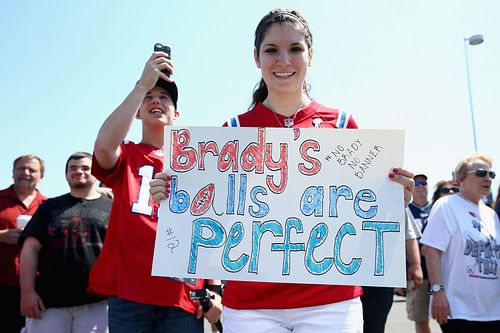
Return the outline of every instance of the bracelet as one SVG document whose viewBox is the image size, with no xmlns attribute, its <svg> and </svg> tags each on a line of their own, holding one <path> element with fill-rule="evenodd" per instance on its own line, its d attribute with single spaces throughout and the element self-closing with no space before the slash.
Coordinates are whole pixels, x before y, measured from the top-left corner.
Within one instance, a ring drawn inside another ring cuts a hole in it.
<svg viewBox="0 0 500 333">
<path fill-rule="evenodd" d="M 222 297 L 223 293 L 223 286 L 221 285 L 207 285 L 206 288 L 211 291 L 217 294 Z"/>
</svg>

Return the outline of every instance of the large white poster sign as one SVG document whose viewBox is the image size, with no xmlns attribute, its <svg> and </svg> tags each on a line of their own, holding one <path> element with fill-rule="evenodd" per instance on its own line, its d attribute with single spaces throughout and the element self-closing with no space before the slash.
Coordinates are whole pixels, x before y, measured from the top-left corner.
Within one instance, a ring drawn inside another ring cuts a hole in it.
<svg viewBox="0 0 500 333">
<path fill-rule="evenodd" d="M 403 202 L 403 188 L 388 178 L 391 168 L 403 165 L 404 132 L 400 130 L 353 130 L 307 129 L 170 127 L 165 136 L 165 171 L 172 176 L 170 198 L 161 202 L 153 263 L 153 276 L 215 278 L 227 280 L 265 281 L 299 283 L 360 285 L 371 286 L 402 286 L 406 285 L 405 262 L 405 224 Z"/>
</svg>

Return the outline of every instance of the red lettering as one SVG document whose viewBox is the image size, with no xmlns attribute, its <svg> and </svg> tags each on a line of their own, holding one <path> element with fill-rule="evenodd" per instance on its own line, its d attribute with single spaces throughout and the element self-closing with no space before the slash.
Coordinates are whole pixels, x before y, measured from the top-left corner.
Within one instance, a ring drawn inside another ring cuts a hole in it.
<svg viewBox="0 0 500 333">
<path fill-rule="evenodd" d="M 171 131 L 171 152 L 170 165 L 173 170 L 177 172 L 185 172 L 192 169 L 196 163 L 197 158 L 196 151 L 192 148 L 185 147 L 190 143 L 190 132 L 185 129 L 180 129 L 182 130 Z"/>
<path fill-rule="evenodd" d="M 274 171 L 280 170 L 280 180 L 278 184 L 275 184 L 273 181 L 274 176 L 270 175 L 266 176 L 266 183 L 269 189 L 275 193 L 281 193 L 285 190 L 287 183 L 288 176 L 287 155 L 287 145 L 281 142 L 280 147 L 280 157 L 278 161 L 274 161 L 272 158 L 272 144 L 266 144 L 266 152 L 265 163 L 268 169 Z"/>
<path fill-rule="evenodd" d="M 226 143 L 220 152 L 220 156 L 217 164 L 220 171 L 226 171 L 232 166 L 232 172 L 238 172 L 238 158 L 237 160 L 239 145 L 239 141 L 235 140 L 236 141 L 231 141 Z"/>
<path fill-rule="evenodd" d="M 198 146 L 199 155 L 198 170 L 205 170 L 205 156 L 208 152 L 212 153 L 213 156 L 217 156 L 219 155 L 218 148 L 217 144 L 215 142 L 211 141 L 207 143 L 201 142 L 200 142 Z"/>
<path fill-rule="evenodd" d="M 241 155 L 241 166 L 243 170 L 247 171 L 251 171 L 255 169 L 257 174 L 262 174 L 264 171 L 264 161 L 263 157 L 264 153 L 265 131 L 263 128 L 259 128 L 257 136 L 258 136 L 258 143 L 253 142 L 248 145 L 243 151 Z"/>
<path fill-rule="evenodd" d="M 316 152 L 320 151 L 320 145 L 317 141 L 311 140 L 305 140 L 301 145 L 299 151 L 301 156 L 305 161 L 310 163 L 312 166 L 308 167 L 303 163 L 299 163 L 298 168 L 299 172 L 305 175 L 314 175 L 318 173 L 321 168 L 321 162 L 317 159 L 309 155 L 308 154 L 308 150 L 311 149 Z"/>
</svg>

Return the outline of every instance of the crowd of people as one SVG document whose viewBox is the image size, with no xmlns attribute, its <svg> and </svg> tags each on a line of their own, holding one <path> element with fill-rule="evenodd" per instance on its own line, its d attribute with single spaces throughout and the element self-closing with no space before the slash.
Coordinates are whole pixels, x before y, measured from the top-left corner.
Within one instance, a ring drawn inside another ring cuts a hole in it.
<svg viewBox="0 0 500 333">
<path fill-rule="evenodd" d="M 177 106 L 179 90 L 172 78 L 174 64 L 169 54 L 156 50 L 146 62 L 141 77 L 123 101 L 106 119 L 98 132 L 93 153 L 78 152 L 68 157 L 65 174 L 71 192 L 49 200 L 36 189 L 45 172 L 43 160 L 35 155 L 20 156 L 13 163 L 13 185 L 0 192 L 0 302 L 3 306 L 0 322 L 4 332 L 179 332 L 203 332 L 203 318 L 216 324 L 224 313 L 223 328 L 226 333 L 247 332 L 383 332 L 394 294 L 394 288 L 237 281 L 226 281 L 223 295 L 221 280 L 197 280 L 190 283 L 151 275 L 159 202 L 169 197 L 171 176 L 163 172 L 163 147 L 165 127 L 172 125 L 180 115 Z M 463 332 L 464 326 L 471 332 L 500 332 L 500 285 L 498 280 L 500 253 L 499 193 L 496 200 L 496 212 L 481 200 L 490 192 L 495 173 L 488 155 L 476 154 L 464 158 L 455 169 L 453 180 L 439 182 L 431 202 L 428 201 L 428 177 L 395 166 L 386 177 L 403 188 L 407 220 L 406 240 L 408 287 L 406 291 L 408 316 L 415 324 L 416 332 L 430 332 L 429 320 L 436 319 L 444 332 Z M 352 115 L 321 104 L 310 96 L 309 86 L 305 79 L 313 57 L 313 37 L 306 19 L 296 10 L 275 9 L 266 14 L 256 26 L 253 57 L 262 77 L 255 90 L 249 110 L 233 117 L 222 125 L 227 127 L 328 128 L 359 128 Z M 190 291 L 208 288 L 212 305 L 207 309 L 191 299 Z M 142 122 L 142 137 L 139 143 L 124 140 L 136 118 Z M 97 179 L 106 187 L 97 187 Z"/>
</svg>

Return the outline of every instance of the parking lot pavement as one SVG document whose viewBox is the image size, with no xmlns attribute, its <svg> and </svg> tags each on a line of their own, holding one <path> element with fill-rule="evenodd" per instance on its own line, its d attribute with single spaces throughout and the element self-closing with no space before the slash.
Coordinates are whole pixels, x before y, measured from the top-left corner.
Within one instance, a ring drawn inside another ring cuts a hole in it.
<svg viewBox="0 0 500 333">
<path fill-rule="evenodd" d="M 408 333 L 415 332 L 414 322 L 409 320 L 407 317 L 406 308 L 406 302 L 405 298 L 395 295 L 394 298 L 394 302 L 388 317 L 386 324 L 385 333 L 402 333 L 400 332 Z M 434 333 L 440 333 L 441 329 L 435 320 L 431 320 L 431 331 Z"/>
</svg>

